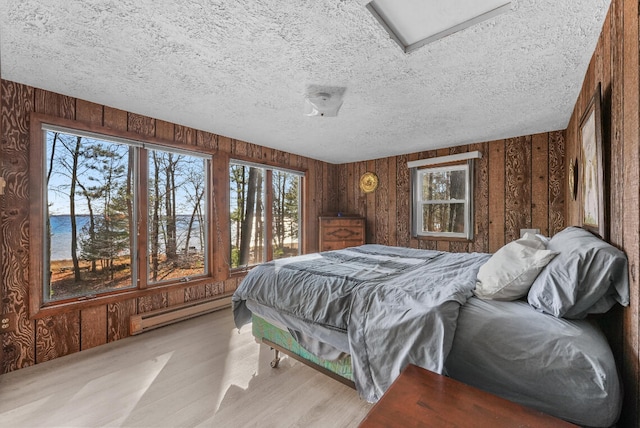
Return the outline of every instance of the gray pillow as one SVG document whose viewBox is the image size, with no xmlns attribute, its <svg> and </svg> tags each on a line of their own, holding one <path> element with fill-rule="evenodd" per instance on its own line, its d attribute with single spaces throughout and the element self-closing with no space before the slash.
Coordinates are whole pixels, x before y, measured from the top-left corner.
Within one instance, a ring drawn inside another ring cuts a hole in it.
<svg viewBox="0 0 640 428">
<path fill-rule="evenodd" d="M 627 260 L 624 253 L 586 230 L 576 227 L 568 227 L 551 238 L 547 249 L 559 253 L 537 277 L 528 293 L 528 301 L 530 305 L 540 311 L 559 317 L 574 319 L 584 318 L 589 314 L 605 313 L 617 302 L 625 306 L 629 305 L 629 290 Z"/>
</svg>

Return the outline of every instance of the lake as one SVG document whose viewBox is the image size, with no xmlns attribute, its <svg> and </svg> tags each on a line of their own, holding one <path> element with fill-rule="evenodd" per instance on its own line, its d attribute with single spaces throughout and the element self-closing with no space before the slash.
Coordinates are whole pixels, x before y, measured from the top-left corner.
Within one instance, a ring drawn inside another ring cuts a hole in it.
<svg viewBox="0 0 640 428">
<path fill-rule="evenodd" d="M 71 216 L 67 215 L 51 215 L 50 219 L 52 239 L 51 260 L 71 260 Z M 190 216 L 186 215 L 179 215 L 177 221 L 178 249 L 183 249 Z M 86 215 L 76 215 L 76 221 L 78 234 L 78 238 L 82 238 L 82 231 L 85 226 L 88 227 L 90 216 Z M 199 222 L 195 221 L 192 230 L 189 246 L 194 246 L 199 249 L 200 247 L 200 241 L 198 232 Z M 80 242 L 78 242 L 78 256 L 81 249 Z"/>
</svg>

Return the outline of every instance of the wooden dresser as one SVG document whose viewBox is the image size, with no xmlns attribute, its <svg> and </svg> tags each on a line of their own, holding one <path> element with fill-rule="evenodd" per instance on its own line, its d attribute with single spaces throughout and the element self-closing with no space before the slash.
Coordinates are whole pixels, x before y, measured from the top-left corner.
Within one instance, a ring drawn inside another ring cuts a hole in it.
<svg viewBox="0 0 640 428">
<path fill-rule="evenodd" d="M 365 244 L 365 218 L 352 216 L 321 216 L 319 219 L 319 250 L 322 251 L 336 250 Z"/>
<path fill-rule="evenodd" d="M 358 428 L 456 427 L 519 428 L 579 428 L 570 423 L 510 401 L 452 379 L 409 364 L 370 411 Z"/>
</svg>

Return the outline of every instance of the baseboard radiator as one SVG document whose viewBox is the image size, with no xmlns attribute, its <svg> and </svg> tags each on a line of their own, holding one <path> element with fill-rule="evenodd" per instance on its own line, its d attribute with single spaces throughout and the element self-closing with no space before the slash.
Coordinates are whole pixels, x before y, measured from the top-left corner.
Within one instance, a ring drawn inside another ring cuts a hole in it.
<svg viewBox="0 0 640 428">
<path fill-rule="evenodd" d="M 130 316 L 130 334 L 135 335 L 153 329 L 215 311 L 226 308 L 231 307 L 231 297 L 206 299 L 190 302 L 172 307 L 155 310 L 136 315 Z"/>
</svg>

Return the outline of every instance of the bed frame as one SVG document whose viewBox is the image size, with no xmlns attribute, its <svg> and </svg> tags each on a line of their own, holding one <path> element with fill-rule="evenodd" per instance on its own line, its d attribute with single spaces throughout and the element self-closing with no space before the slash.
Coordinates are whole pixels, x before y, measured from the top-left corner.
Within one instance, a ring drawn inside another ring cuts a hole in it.
<svg viewBox="0 0 640 428">
<path fill-rule="evenodd" d="M 322 373 L 354 389 L 355 389 L 355 384 L 353 380 L 353 375 L 350 356 L 334 361 L 325 360 L 318 357 L 305 350 L 293 337 L 290 333 L 275 326 L 264 319 L 254 314 L 252 317 L 252 332 L 258 343 L 262 343 L 274 350 L 275 356 L 270 364 L 272 368 L 278 368 L 280 360 L 280 353 L 285 354 Z"/>
</svg>

